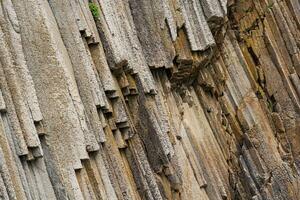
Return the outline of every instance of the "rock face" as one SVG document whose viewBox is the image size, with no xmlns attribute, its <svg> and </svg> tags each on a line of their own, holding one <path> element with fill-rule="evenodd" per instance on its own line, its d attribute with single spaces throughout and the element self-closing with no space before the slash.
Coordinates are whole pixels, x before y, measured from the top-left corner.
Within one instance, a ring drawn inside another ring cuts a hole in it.
<svg viewBox="0 0 300 200">
<path fill-rule="evenodd" d="M 300 0 L 82 0 L 81 0 L 0 0 L 0 199 L 7 200 L 84 200 L 122 200 L 166 200 L 222 200 L 226 199 L 261 200 L 300 200 Z"/>
</svg>

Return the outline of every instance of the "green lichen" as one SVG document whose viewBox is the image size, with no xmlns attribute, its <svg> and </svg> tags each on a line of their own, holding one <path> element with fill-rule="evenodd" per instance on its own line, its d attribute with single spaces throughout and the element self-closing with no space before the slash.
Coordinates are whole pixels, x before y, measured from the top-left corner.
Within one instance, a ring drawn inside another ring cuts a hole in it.
<svg viewBox="0 0 300 200">
<path fill-rule="evenodd" d="M 269 4 L 267 6 L 268 9 L 272 9 L 275 3 L 274 2 Z"/>
<path fill-rule="evenodd" d="M 100 15 L 100 13 L 98 8 L 96 4 L 94 3 L 89 3 L 89 8 L 94 18 L 98 18 Z"/>
<path fill-rule="evenodd" d="M 262 98 L 266 95 L 265 94 L 263 90 L 260 86 L 258 86 L 258 90 L 256 91 L 256 95 L 258 99 L 264 99 Z"/>
</svg>

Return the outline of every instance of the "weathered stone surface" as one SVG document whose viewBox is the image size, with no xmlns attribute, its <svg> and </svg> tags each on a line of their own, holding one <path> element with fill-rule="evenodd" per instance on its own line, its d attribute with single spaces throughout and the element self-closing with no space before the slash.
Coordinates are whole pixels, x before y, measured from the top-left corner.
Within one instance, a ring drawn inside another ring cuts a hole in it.
<svg viewBox="0 0 300 200">
<path fill-rule="evenodd" d="M 7 200 L 55 200 L 145 199 L 149 200 L 176 199 L 187 200 L 191 199 L 292 200 L 300 200 L 300 5 L 298 0 L 136 0 L 1 0 L 0 4 L 0 199 Z"/>
</svg>

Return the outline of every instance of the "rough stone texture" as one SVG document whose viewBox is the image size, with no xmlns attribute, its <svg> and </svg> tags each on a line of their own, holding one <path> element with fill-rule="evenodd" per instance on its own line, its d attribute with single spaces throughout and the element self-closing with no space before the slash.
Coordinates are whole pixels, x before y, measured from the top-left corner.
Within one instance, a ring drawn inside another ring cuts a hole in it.
<svg viewBox="0 0 300 200">
<path fill-rule="evenodd" d="M 134 199 L 161 200 L 165 199 L 188 200 L 222 200 L 226 199 L 247 200 L 300 200 L 300 4 L 298 0 L 96 0 L 0 0 L 0 200 L 79 200 Z M 90 9 L 91 4 L 98 10 L 99 15 L 93 15 Z"/>
</svg>

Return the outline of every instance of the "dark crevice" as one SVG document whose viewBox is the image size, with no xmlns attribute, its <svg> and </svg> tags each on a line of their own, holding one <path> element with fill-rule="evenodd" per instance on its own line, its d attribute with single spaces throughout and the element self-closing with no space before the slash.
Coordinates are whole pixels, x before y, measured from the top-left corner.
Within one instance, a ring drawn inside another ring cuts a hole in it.
<svg viewBox="0 0 300 200">
<path fill-rule="evenodd" d="M 259 59 L 253 50 L 251 46 L 247 48 L 248 51 L 251 56 L 252 60 L 253 60 L 255 65 L 258 66 L 260 65 L 260 63 Z"/>
</svg>

